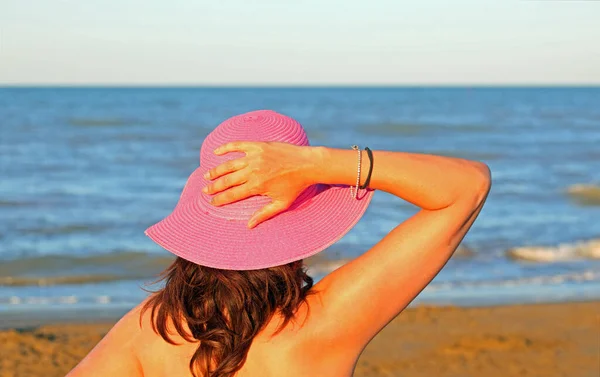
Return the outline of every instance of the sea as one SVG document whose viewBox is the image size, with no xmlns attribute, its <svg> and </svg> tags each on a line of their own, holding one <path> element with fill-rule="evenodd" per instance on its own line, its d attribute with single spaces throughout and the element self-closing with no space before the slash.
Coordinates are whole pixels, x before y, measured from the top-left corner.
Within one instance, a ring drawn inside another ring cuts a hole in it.
<svg viewBox="0 0 600 377">
<path fill-rule="evenodd" d="M 5 87 L 0 89 L 0 323 L 5 316 L 95 315 L 128 310 L 161 285 L 151 284 L 173 257 L 146 237 L 143 231 L 173 210 L 187 177 L 199 165 L 199 151 L 204 137 L 225 118 L 252 110 L 271 109 L 294 117 L 306 128 L 311 144 L 348 149 L 354 143 L 374 149 L 438 154 L 482 161 L 489 165 L 494 181 L 487 203 L 457 253 L 414 303 L 470 306 L 600 299 L 600 87 L 387 87 L 213 88 Z M 348 260 L 368 250 L 390 230 L 416 212 L 416 207 L 384 192 L 377 192 L 365 216 L 343 239 L 325 251 L 310 271 L 317 280 Z"/>
</svg>

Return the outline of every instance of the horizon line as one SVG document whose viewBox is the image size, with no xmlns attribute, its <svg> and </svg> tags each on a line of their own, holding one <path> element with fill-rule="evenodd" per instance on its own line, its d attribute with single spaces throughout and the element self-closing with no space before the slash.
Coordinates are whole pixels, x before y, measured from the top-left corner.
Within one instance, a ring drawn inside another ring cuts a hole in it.
<svg viewBox="0 0 600 377">
<path fill-rule="evenodd" d="M 76 83 L 72 84 L 68 83 L 41 83 L 37 84 L 31 83 L 12 83 L 10 84 L 0 83 L 0 88 L 4 89 L 33 88 L 113 88 L 133 89 L 152 88 L 158 89 L 163 88 L 232 89 L 286 89 L 319 88 L 414 88 L 600 88 L 600 82 L 598 83 L 508 83 L 504 84 L 496 83 L 442 83 L 382 84 L 352 84 L 328 83 L 292 84 L 211 84 L 154 83 Z"/>
</svg>

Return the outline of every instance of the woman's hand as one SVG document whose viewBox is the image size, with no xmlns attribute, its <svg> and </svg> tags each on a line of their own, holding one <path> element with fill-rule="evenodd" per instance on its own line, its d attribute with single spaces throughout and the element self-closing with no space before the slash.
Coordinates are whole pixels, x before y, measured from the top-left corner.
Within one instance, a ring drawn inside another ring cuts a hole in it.
<svg viewBox="0 0 600 377">
<path fill-rule="evenodd" d="M 219 206 L 238 201 L 256 195 L 270 196 L 272 202 L 256 212 L 248 222 L 248 227 L 252 228 L 264 221 L 286 210 L 300 194 L 303 190 L 315 183 L 311 178 L 315 160 L 310 157 L 315 152 L 315 148 L 277 142 L 231 142 L 221 146 L 213 152 L 219 156 L 231 152 L 242 152 L 246 154 L 244 157 L 226 162 L 206 172 L 205 178 L 214 181 L 202 190 L 208 194 L 217 194 L 211 199 L 211 204 Z"/>
</svg>

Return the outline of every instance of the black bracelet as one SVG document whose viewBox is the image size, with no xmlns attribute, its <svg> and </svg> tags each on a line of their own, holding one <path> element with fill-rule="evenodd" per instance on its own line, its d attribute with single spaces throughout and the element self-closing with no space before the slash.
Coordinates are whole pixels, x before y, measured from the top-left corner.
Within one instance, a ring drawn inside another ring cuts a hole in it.
<svg viewBox="0 0 600 377">
<path fill-rule="evenodd" d="M 365 151 L 366 151 L 369 158 L 370 164 L 368 174 L 366 179 L 364 183 L 360 188 L 361 189 L 365 189 L 369 186 L 373 169 L 374 161 L 374 159 L 372 151 L 367 147 L 365 147 Z"/>
</svg>

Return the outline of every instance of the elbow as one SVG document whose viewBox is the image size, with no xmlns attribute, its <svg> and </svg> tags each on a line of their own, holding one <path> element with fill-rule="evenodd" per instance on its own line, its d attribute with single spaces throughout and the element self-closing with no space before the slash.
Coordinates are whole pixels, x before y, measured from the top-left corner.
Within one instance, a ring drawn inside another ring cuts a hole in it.
<svg viewBox="0 0 600 377">
<path fill-rule="evenodd" d="M 485 200 L 491 188 L 492 180 L 491 175 L 491 171 L 488 165 L 482 162 L 474 161 L 472 164 L 473 170 L 472 187 L 474 193 L 480 202 Z"/>
<path fill-rule="evenodd" d="M 466 205 L 471 208 L 478 208 L 485 202 L 491 188 L 491 172 L 489 168 L 485 163 L 474 161 L 469 161 L 462 166 L 464 167 L 461 186 L 452 204 L 461 203 L 460 205 Z"/>
<path fill-rule="evenodd" d="M 470 207 L 477 208 L 486 200 L 491 188 L 491 173 L 490 169 L 485 163 L 474 161 L 463 160 L 461 165 L 462 169 L 453 199 L 449 203 L 439 209 L 446 208 L 457 203 L 465 204 Z"/>
</svg>

